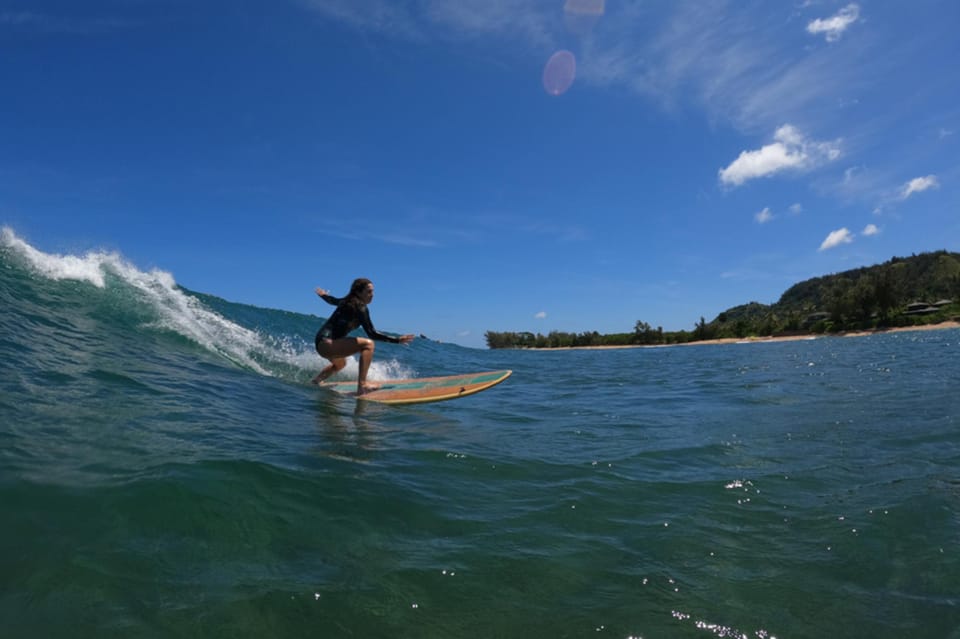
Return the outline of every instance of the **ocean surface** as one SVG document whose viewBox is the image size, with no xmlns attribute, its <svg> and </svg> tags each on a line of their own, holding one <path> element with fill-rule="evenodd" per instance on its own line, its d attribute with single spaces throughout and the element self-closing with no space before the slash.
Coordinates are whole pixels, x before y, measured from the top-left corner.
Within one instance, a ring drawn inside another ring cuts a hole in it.
<svg viewBox="0 0 960 639">
<path fill-rule="evenodd" d="M 410 407 L 387 407 L 348 399 L 306 383 L 323 365 L 311 345 L 321 318 L 241 305 L 181 288 L 164 271 L 143 272 L 117 254 L 50 255 L 3 231 L 0 254 L 0 637 L 401 637 L 822 638 L 960 638 L 960 330 L 946 330 L 792 342 L 595 351 L 487 351 L 418 340 L 408 347 L 379 344 L 372 377 L 426 376 L 508 368 L 515 374 L 500 386 L 462 400 Z"/>
</svg>

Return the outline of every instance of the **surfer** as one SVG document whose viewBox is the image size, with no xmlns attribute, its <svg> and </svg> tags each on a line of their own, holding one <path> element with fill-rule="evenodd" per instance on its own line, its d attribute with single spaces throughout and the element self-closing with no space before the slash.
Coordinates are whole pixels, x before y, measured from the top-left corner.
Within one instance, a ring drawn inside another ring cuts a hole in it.
<svg viewBox="0 0 960 639">
<path fill-rule="evenodd" d="M 359 353 L 360 358 L 357 393 L 359 395 L 376 390 L 379 386 L 366 381 L 368 371 L 372 361 L 375 347 L 374 341 L 385 341 L 393 343 L 406 344 L 414 340 L 414 335 L 409 334 L 398 337 L 392 337 L 378 332 L 372 324 L 367 307 L 372 301 L 374 293 L 374 285 L 369 279 L 359 278 L 353 281 L 349 294 L 344 298 L 338 298 L 328 294 L 326 290 L 318 287 L 315 292 L 326 302 L 337 307 L 316 334 L 315 345 L 318 354 L 332 363 L 325 368 L 311 382 L 315 384 L 319 384 L 346 366 L 346 357 Z M 361 325 L 369 338 L 357 337 L 350 337 L 349 333 Z"/>
</svg>

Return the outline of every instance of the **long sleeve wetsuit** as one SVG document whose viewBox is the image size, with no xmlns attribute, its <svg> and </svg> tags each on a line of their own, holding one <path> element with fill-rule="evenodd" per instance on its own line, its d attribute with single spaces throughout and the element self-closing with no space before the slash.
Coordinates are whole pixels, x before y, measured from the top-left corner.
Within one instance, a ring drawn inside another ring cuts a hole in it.
<svg viewBox="0 0 960 639">
<path fill-rule="evenodd" d="M 400 343 L 400 339 L 380 333 L 373 327 L 366 304 L 360 309 L 344 303 L 345 298 L 338 298 L 324 293 L 321 298 L 328 303 L 337 307 L 320 329 L 316 335 L 315 341 L 317 345 L 323 340 L 333 340 L 342 338 L 358 327 L 362 326 L 366 334 L 373 340 Z"/>
</svg>

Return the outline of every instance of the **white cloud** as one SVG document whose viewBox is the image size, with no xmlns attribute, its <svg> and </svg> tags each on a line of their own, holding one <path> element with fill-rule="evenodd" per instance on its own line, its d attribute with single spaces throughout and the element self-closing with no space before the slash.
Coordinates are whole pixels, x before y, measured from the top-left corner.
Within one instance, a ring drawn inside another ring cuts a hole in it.
<svg viewBox="0 0 960 639">
<path fill-rule="evenodd" d="M 551 5 L 543 3 L 531 3 L 524 0 L 458 0 L 454 2 L 431 2 L 427 4 L 427 20 L 454 34 L 470 36 L 483 36 L 487 35 L 515 37 L 526 43 L 532 43 L 546 50 L 556 46 L 556 36 L 550 24 L 555 20 Z"/>
<path fill-rule="evenodd" d="M 850 244 L 853 240 L 853 234 L 846 228 L 841 228 L 841 229 L 831 232 L 820 246 L 819 251 L 823 251 L 831 249 L 843 244 Z"/>
<path fill-rule="evenodd" d="M 38 14 L 24 11 L 16 12 L 7 11 L 0 14 L 0 25 L 6 25 L 19 26 L 33 24 L 43 22 L 44 18 Z"/>
<path fill-rule="evenodd" d="M 807 26 L 807 32 L 813 35 L 824 34 L 827 41 L 832 42 L 837 41 L 849 27 L 859 19 L 859 7 L 856 3 L 851 3 L 829 18 L 812 20 Z"/>
<path fill-rule="evenodd" d="M 936 175 L 927 175 L 929 176 L 915 178 L 906 183 L 901 189 L 900 199 L 905 200 L 913 194 L 922 192 L 932 188 L 939 188 L 939 182 Z"/>
<path fill-rule="evenodd" d="M 416 16 L 403 6 L 386 0 L 368 0 L 364 2 L 354 2 L 350 0 L 301 0 L 302 4 L 325 18 L 334 20 L 360 30 L 379 32 L 410 40 L 424 40 L 423 30 Z"/>
<path fill-rule="evenodd" d="M 862 234 L 865 236 L 872 236 L 876 235 L 880 233 L 880 229 L 875 225 L 871 223 L 869 224 L 863 229 Z"/>
<path fill-rule="evenodd" d="M 753 132 L 823 112 L 825 103 L 858 93 L 861 86 L 874 86 L 860 56 L 852 55 L 839 60 L 829 46 L 798 55 L 792 45 L 797 26 L 792 17 L 785 20 L 781 3 L 738 3 L 727 0 L 655 3 L 642 2 L 618 3 L 605 9 L 602 0 L 582 0 L 565 5 L 595 7 L 579 15 L 589 15 L 590 29 L 577 48 L 577 84 L 625 88 L 659 103 L 664 109 L 675 109 L 690 101 L 705 109 L 710 118 L 732 122 L 736 128 Z M 478 54 L 515 69 L 531 68 L 546 62 L 550 54 L 571 41 L 570 10 L 564 14 L 562 2 L 519 0 L 474 0 L 397 2 L 393 0 L 293 0 L 317 16 L 357 30 L 421 44 L 443 42 L 462 51 L 465 44 Z"/>
<path fill-rule="evenodd" d="M 128 28 L 137 25 L 132 21 L 111 17 L 99 17 L 77 18 L 56 16 L 25 11 L 14 12 L 6 11 L 0 14 L 0 26 L 7 26 L 15 28 L 50 34 L 95 35 Z"/>
<path fill-rule="evenodd" d="M 547 317 L 547 313 L 545 311 L 541 311 L 537 313 L 534 315 L 535 319 L 544 319 Z"/>
<path fill-rule="evenodd" d="M 889 187 L 890 178 L 881 176 L 871 182 L 872 190 L 863 189 L 864 193 L 871 194 L 876 191 L 877 202 L 872 210 L 875 215 L 884 215 L 895 211 L 898 205 L 916 194 L 941 187 L 938 176 L 932 175 L 914 178 L 895 188 Z M 881 189 L 880 185 L 881 181 L 886 185 Z"/>
<path fill-rule="evenodd" d="M 739 186 L 749 180 L 772 175 L 785 170 L 807 170 L 836 159 L 840 156 L 839 141 L 829 142 L 821 142 L 809 140 L 794 126 L 787 124 L 777 129 L 774 135 L 774 142 L 757 150 L 741 152 L 737 159 L 719 172 L 720 181 L 726 185 Z"/>
<path fill-rule="evenodd" d="M 799 215 L 803 210 L 803 206 L 799 203 L 795 203 L 789 207 L 790 213 L 794 215 Z"/>
<path fill-rule="evenodd" d="M 556 18 L 548 5 L 525 2 L 524 0 L 459 0 L 455 2 L 438 2 L 406 3 L 393 0 L 297 0 L 321 17 L 348 25 L 358 30 L 385 34 L 390 37 L 417 42 L 448 39 L 457 41 L 482 37 L 515 38 L 525 43 L 531 43 L 545 50 L 556 46 L 556 37 L 551 27 Z"/>
<path fill-rule="evenodd" d="M 765 207 L 764 209 L 757 213 L 754 216 L 757 223 L 764 224 L 774 219 L 774 216 L 771 211 L 769 207 Z"/>
</svg>

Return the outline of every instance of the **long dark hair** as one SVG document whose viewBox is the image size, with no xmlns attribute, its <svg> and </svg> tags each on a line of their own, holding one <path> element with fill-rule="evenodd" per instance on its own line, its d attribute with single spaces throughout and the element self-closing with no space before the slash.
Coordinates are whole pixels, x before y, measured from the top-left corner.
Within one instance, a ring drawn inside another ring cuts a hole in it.
<svg viewBox="0 0 960 639">
<path fill-rule="evenodd" d="M 361 298 L 367 287 L 372 284 L 372 281 L 366 278 L 356 278 L 351 285 L 350 291 L 342 303 L 358 310 L 362 310 L 365 305 Z"/>
</svg>

